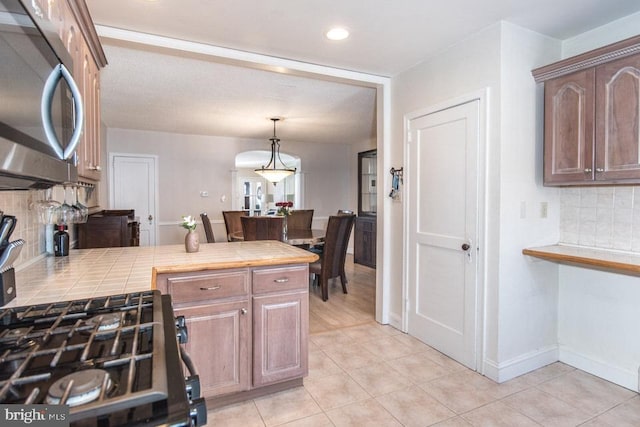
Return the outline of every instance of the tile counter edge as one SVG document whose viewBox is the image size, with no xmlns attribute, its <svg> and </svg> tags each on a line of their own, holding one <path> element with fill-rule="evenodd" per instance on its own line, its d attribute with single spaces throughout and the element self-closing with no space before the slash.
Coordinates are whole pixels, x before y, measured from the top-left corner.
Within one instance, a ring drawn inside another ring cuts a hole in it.
<svg viewBox="0 0 640 427">
<path fill-rule="evenodd" d="M 550 261 L 588 268 L 598 269 L 615 273 L 634 275 L 640 275 L 640 254 L 596 248 L 559 244 L 539 247 L 527 248 L 522 250 L 522 254 Z"/>
<path fill-rule="evenodd" d="M 16 272 L 16 298 L 2 307 L 44 303 L 141 291 L 152 289 L 154 267 L 164 271 L 168 269 L 180 269 L 184 271 L 194 271 L 205 268 L 213 269 L 226 268 L 232 263 L 237 266 L 258 266 L 263 265 L 313 262 L 318 255 L 280 242 L 270 241 L 246 242 L 201 244 L 199 253 L 186 254 L 183 244 L 145 247 L 125 247 L 71 250 L 69 257 L 59 257 L 47 256 Z"/>
</svg>

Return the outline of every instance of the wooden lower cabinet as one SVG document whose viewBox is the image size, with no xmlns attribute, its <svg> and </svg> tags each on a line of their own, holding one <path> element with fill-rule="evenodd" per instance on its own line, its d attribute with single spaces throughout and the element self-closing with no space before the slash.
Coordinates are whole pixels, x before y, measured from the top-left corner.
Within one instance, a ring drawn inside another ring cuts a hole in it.
<svg viewBox="0 0 640 427">
<path fill-rule="evenodd" d="M 262 391 L 276 390 L 278 386 L 299 380 L 308 373 L 308 328 L 309 324 L 308 279 L 308 264 L 300 265 L 211 270 L 191 273 L 158 274 L 155 285 L 161 292 L 171 294 L 176 316 L 185 316 L 188 333 L 188 342 L 184 348 L 190 355 L 200 378 L 202 395 L 207 398 L 216 397 L 216 406 L 221 402 L 229 403 L 259 396 Z"/>
<path fill-rule="evenodd" d="M 376 268 L 376 217 L 358 216 L 355 221 L 354 232 L 354 262 L 363 265 Z"/>
<path fill-rule="evenodd" d="M 248 344 L 250 333 L 250 317 L 248 300 L 183 308 L 174 309 L 176 316 L 185 316 L 189 339 L 185 347 L 197 369 L 200 380 L 201 391 L 204 396 L 210 396 L 248 390 L 250 386 L 250 350 Z"/>
<path fill-rule="evenodd" d="M 253 386 L 262 386 L 289 379 L 308 375 L 308 359 L 306 342 L 308 338 L 308 316 L 303 313 L 308 313 L 308 292 L 291 293 L 260 296 L 253 296 L 253 348 L 254 352 L 253 369 Z"/>
</svg>

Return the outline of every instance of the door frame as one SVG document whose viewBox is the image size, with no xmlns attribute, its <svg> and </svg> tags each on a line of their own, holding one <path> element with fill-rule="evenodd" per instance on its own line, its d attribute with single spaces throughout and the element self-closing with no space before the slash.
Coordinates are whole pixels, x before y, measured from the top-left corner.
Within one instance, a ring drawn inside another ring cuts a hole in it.
<svg viewBox="0 0 640 427">
<path fill-rule="evenodd" d="M 113 192 L 115 175 L 114 162 L 116 157 L 124 157 L 149 158 L 153 160 L 154 164 L 154 174 L 153 178 L 155 183 L 154 188 L 154 204 L 155 220 L 153 226 L 155 237 L 155 246 L 158 246 L 159 230 L 158 226 L 159 224 L 158 216 L 159 208 L 159 159 L 158 155 L 150 154 L 131 153 L 113 152 L 109 152 L 108 167 L 109 175 L 108 179 L 109 185 L 109 206 L 114 207 L 114 190 Z"/>
<path fill-rule="evenodd" d="M 410 122 L 414 119 L 474 101 L 479 101 L 479 117 L 477 169 L 477 210 L 478 214 L 477 223 L 477 259 L 476 319 L 475 341 L 476 361 L 476 371 L 483 373 L 485 356 L 484 346 L 486 335 L 485 320 L 487 255 L 488 250 L 487 237 L 486 208 L 488 165 L 487 156 L 488 152 L 487 147 L 489 127 L 489 87 L 475 91 L 405 114 L 403 118 L 403 134 L 405 175 L 404 188 L 404 194 L 410 194 L 411 176 L 412 172 L 409 167 L 409 154 Z M 409 203 L 406 196 L 403 200 L 403 255 L 402 322 L 402 332 L 408 332 L 409 314 L 408 310 L 409 300 L 409 240 Z"/>
</svg>

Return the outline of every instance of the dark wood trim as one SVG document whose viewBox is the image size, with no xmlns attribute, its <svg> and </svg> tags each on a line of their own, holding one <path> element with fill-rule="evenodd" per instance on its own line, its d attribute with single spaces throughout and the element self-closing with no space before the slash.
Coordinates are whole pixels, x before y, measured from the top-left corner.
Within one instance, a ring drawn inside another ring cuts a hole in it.
<svg viewBox="0 0 640 427">
<path fill-rule="evenodd" d="M 107 64 L 107 60 L 99 39 L 95 26 L 91 17 L 87 6 L 84 0 L 67 0 L 70 7 L 79 25 L 81 31 L 85 39 L 95 61 L 99 68 L 104 68 Z"/>
<path fill-rule="evenodd" d="M 358 153 L 358 216 L 375 216 L 375 213 L 368 212 L 363 212 L 362 207 L 362 193 L 363 189 L 362 170 L 362 159 L 365 158 L 377 157 L 377 149 L 373 149 Z M 378 188 L 377 184 L 375 188 Z M 368 186 L 368 183 L 365 184 Z M 376 177 L 376 181 L 378 180 Z"/>
<path fill-rule="evenodd" d="M 576 56 L 545 66 L 537 68 L 532 71 L 534 78 L 537 83 L 543 82 L 550 79 L 609 62 L 616 59 L 632 55 L 640 52 L 640 35 L 638 35 L 604 47 L 598 48 Z"/>
</svg>

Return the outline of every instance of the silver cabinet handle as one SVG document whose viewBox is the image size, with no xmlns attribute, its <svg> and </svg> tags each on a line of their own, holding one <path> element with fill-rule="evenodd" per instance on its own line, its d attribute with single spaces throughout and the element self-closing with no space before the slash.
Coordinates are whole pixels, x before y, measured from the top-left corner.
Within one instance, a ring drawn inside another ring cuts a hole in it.
<svg viewBox="0 0 640 427">
<path fill-rule="evenodd" d="M 215 286 L 211 287 L 200 287 L 200 290 L 203 291 L 209 291 L 216 290 L 220 289 L 220 286 Z"/>
<path fill-rule="evenodd" d="M 592 171 L 592 169 L 590 168 L 585 168 L 584 171 L 584 173 L 591 173 Z"/>
<path fill-rule="evenodd" d="M 274 279 L 274 282 L 277 283 L 286 283 L 290 280 L 287 278 L 281 278 L 279 279 Z"/>
<path fill-rule="evenodd" d="M 80 140 L 84 118 L 84 112 L 80 92 L 71 74 L 64 65 L 58 64 L 51 72 L 45 83 L 41 103 L 41 114 L 46 137 L 50 145 L 58 157 L 63 160 L 67 160 L 73 155 Z M 66 81 L 72 93 L 75 117 L 73 134 L 65 149 L 63 149 L 56 135 L 51 116 L 51 109 L 55 90 L 58 83 L 62 77 Z"/>
<path fill-rule="evenodd" d="M 241 310 L 241 314 L 246 315 L 248 312 L 246 308 L 242 308 Z"/>
<path fill-rule="evenodd" d="M 602 168 L 596 168 L 596 172 L 599 173 L 605 172 L 604 171 L 604 169 Z"/>
</svg>

